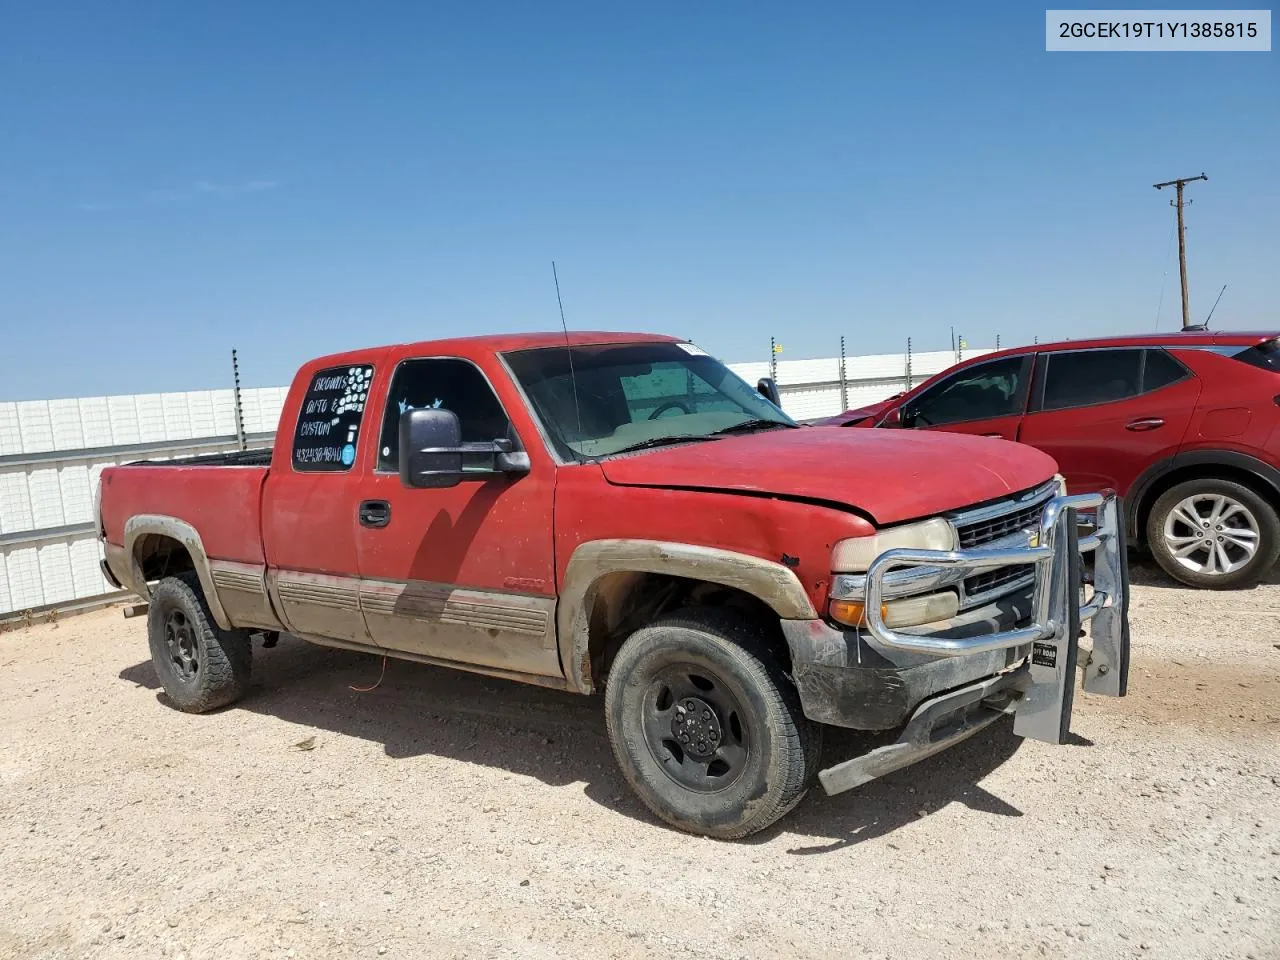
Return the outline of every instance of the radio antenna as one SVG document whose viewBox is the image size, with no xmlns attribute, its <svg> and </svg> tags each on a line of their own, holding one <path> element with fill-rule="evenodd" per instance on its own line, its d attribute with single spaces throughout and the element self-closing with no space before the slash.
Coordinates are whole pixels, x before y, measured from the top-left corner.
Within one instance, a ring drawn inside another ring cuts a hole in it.
<svg viewBox="0 0 1280 960">
<path fill-rule="evenodd" d="M 565 339 L 574 404 L 575 415 L 577 422 L 579 439 L 582 435 L 582 425 L 578 392 L 571 348 L 559 285 L 555 261 L 552 262 L 554 280 L 561 321 Z"/>
<path fill-rule="evenodd" d="M 1208 324 L 1219 303 L 1228 284 L 1224 284 L 1208 315 L 1204 324 L 1205 328 L 1208 329 Z"/>
</svg>

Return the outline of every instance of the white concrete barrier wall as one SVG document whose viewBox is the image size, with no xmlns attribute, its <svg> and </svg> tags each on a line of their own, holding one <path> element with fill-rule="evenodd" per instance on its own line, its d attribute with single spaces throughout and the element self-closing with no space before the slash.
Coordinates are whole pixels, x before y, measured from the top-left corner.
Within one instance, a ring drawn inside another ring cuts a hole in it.
<svg viewBox="0 0 1280 960">
<path fill-rule="evenodd" d="M 140 459 L 161 459 L 235 449 L 234 395 L 230 389 L 21 402 L 0 402 L 0 617 L 100 597 L 113 591 L 100 572 L 101 549 L 92 529 L 93 494 L 104 466 Z M 777 361 L 777 380 L 784 409 L 798 420 L 840 413 L 840 358 Z M 846 357 L 846 390 L 849 408 L 875 402 L 907 388 L 906 354 Z M 287 387 L 241 390 L 245 433 L 257 436 L 250 446 L 263 446 L 277 427 Z M 916 384 L 956 362 L 952 351 L 911 354 L 911 382 Z M 728 365 L 751 384 L 770 374 L 768 361 Z M 965 358 L 991 351 L 971 348 L 964 351 Z"/>
</svg>

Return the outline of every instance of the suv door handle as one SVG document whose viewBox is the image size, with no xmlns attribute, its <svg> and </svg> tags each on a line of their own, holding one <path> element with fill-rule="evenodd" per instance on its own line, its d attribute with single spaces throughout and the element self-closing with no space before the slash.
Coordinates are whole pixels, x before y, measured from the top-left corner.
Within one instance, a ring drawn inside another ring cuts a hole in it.
<svg viewBox="0 0 1280 960">
<path fill-rule="evenodd" d="M 1131 421 L 1125 425 L 1125 429 L 1136 432 L 1147 431 L 1156 429 L 1164 425 L 1165 421 L 1161 418 L 1157 417 L 1142 418 Z"/>
<path fill-rule="evenodd" d="M 388 526 L 390 518 L 390 504 L 383 500 L 367 500 L 360 503 L 359 508 L 359 521 L 362 526 L 377 528 Z"/>
</svg>

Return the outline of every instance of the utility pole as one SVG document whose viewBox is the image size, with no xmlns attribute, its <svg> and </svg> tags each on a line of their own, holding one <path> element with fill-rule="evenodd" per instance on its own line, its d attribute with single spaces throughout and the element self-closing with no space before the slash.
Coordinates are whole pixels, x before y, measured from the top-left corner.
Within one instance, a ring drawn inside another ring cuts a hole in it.
<svg viewBox="0 0 1280 960">
<path fill-rule="evenodd" d="M 1153 185 L 1157 190 L 1170 186 L 1176 187 L 1176 199 L 1170 202 L 1176 208 L 1181 285 L 1183 324 L 1183 330 L 1192 326 L 1190 318 L 1185 244 L 1184 209 L 1183 193 L 1185 184 L 1196 181 L 1209 179 L 1203 172 L 1198 176 L 1173 180 Z"/>
</svg>

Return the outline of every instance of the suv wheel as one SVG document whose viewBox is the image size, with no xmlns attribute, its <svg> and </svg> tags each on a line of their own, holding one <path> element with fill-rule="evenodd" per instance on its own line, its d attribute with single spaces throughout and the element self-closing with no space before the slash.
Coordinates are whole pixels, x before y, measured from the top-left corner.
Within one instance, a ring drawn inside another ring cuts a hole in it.
<svg viewBox="0 0 1280 960">
<path fill-rule="evenodd" d="M 1179 483 L 1160 496 L 1153 505 L 1147 523 L 1147 543 L 1160 567 L 1174 579 L 1197 588 L 1226 589 L 1254 583 L 1270 569 L 1280 555 L 1280 521 L 1273 507 L 1251 489 L 1231 480 L 1197 479 Z"/>
<path fill-rule="evenodd" d="M 633 633 L 622 645 L 608 673 L 605 702 L 607 728 L 617 762 L 631 787 L 652 812 L 677 829 L 721 839 L 739 839 L 768 827 L 793 809 L 805 795 L 820 760 L 821 728 L 804 717 L 797 694 L 756 626 L 720 611 L 689 610 L 663 618 Z"/>
</svg>

